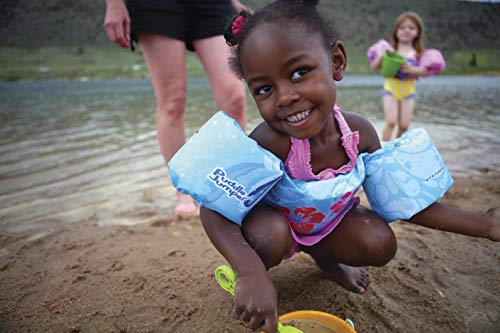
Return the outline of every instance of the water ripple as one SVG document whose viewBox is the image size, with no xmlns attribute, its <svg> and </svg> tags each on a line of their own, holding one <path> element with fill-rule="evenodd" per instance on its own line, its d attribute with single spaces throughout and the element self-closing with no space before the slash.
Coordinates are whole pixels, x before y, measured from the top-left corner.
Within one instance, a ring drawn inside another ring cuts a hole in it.
<svg viewBox="0 0 500 333">
<path fill-rule="evenodd" d="M 17 229 L 77 222 L 92 219 L 101 224 L 125 224 L 142 223 L 154 216 L 165 216 L 171 212 L 175 191 L 170 184 L 168 172 L 160 153 L 156 139 L 155 120 L 155 101 L 150 82 L 145 79 L 76 82 L 0 83 L 0 97 L 3 101 L 0 112 L 0 227 Z M 412 127 L 425 127 L 454 174 L 471 174 L 491 171 L 499 172 L 500 128 L 500 79 L 496 77 L 436 77 L 419 80 L 417 103 Z M 383 113 L 379 94 L 383 79 L 375 76 L 350 75 L 338 84 L 338 103 L 346 110 L 360 113 L 372 121 L 379 133 L 383 126 Z M 207 80 L 203 78 L 190 78 L 186 123 L 187 136 L 192 135 L 216 110 Z M 250 130 L 261 122 L 254 102 L 248 97 L 248 117 Z"/>
</svg>

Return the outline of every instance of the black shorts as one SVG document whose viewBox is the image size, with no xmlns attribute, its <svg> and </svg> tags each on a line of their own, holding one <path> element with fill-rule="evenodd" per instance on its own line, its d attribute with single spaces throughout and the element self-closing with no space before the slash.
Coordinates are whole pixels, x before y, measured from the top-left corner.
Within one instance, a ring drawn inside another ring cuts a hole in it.
<svg viewBox="0 0 500 333">
<path fill-rule="evenodd" d="M 131 20 L 131 40 L 137 42 L 137 35 L 142 33 L 168 36 L 185 42 L 188 49 L 193 51 L 194 49 L 192 42 L 199 39 L 222 35 L 227 22 L 231 19 L 232 11 L 230 0 L 127 0 L 127 6 Z"/>
</svg>

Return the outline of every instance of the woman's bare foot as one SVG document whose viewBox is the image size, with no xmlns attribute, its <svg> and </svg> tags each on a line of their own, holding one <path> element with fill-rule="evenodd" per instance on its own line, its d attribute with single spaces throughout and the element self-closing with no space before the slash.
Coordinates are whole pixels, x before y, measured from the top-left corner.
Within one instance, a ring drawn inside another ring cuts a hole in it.
<svg viewBox="0 0 500 333">
<path fill-rule="evenodd" d="M 177 203 L 175 207 L 174 208 L 174 214 L 180 217 L 190 217 L 199 215 L 199 211 L 197 206 L 192 198 L 188 195 L 180 193 L 177 193 Z"/>
<path fill-rule="evenodd" d="M 498 242 L 500 241 L 500 210 L 497 206 L 497 208 L 492 208 L 487 211 L 486 214 L 490 215 L 492 219 L 492 223 L 488 233 L 487 238 L 493 241 Z"/>
<path fill-rule="evenodd" d="M 360 294 L 364 294 L 365 293 L 369 283 L 368 277 L 366 276 L 360 268 L 346 265 L 342 264 L 337 264 L 326 272 L 330 278 L 346 289 L 353 292 Z"/>
</svg>

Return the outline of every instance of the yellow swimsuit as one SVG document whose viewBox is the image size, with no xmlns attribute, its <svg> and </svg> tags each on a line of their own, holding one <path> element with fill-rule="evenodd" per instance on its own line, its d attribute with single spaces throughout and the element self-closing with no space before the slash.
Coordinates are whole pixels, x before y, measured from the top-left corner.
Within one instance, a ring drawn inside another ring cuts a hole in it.
<svg viewBox="0 0 500 333">
<path fill-rule="evenodd" d="M 398 72 L 395 78 L 386 78 L 383 88 L 382 94 L 384 95 L 389 94 L 398 100 L 408 99 L 416 97 L 415 90 L 416 80 L 414 79 L 404 79 L 409 75 Z M 416 53 L 414 50 L 404 57 L 411 66 L 417 66 Z"/>
</svg>

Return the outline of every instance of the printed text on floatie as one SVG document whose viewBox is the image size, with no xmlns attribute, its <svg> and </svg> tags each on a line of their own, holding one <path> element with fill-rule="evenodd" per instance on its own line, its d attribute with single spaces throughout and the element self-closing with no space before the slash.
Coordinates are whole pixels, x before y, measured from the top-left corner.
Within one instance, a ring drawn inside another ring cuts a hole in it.
<svg viewBox="0 0 500 333">
<path fill-rule="evenodd" d="M 215 186 L 224 191 L 229 198 L 233 197 L 234 198 L 242 202 L 243 202 L 249 199 L 246 191 L 245 187 L 234 180 L 229 179 L 224 169 L 217 167 L 210 173 L 207 177 Z"/>
</svg>

